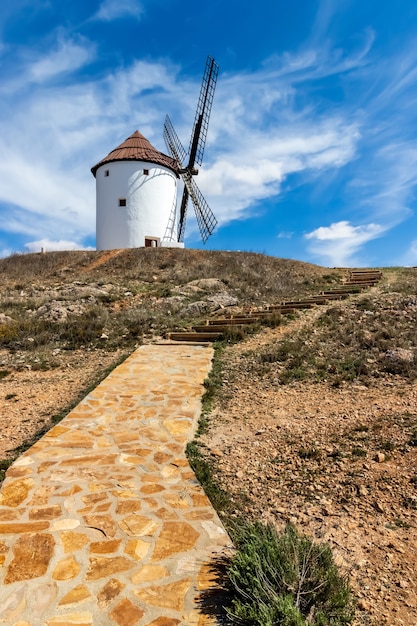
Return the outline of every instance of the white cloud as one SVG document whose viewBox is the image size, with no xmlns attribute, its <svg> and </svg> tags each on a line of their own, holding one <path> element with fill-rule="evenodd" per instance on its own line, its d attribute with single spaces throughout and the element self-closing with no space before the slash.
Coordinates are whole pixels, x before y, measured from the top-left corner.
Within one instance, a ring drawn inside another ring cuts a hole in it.
<svg viewBox="0 0 417 626">
<path fill-rule="evenodd" d="M 104 0 L 101 5 L 95 17 L 100 20 L 109 21 L 126 17 L 133 17 L 140 20 L 144 12 L 143 4 L 138 0 Z"/>
<path fill-rule="evenodd" d="M 317 121 L 313 130 L 307 120 L 285 129 L 279 127 L 269 132 L 244 127 L 244 119 L 239 121 L 240 129 L 212 164 L 207 164 L 203 167 L 197 183 L 213 209 L 221 225 L 244 216 L 249 210 L 253 213 L 253 206 L 257 201 L 280 194 L 282 182 L 290 175 L 303 172 L 318 173 L 325 169 L 341 167 L 354 157 L 359 135 L 357 126 L 344 123 L 341 119 L 329 117 L 326 121 Z M 217 146 L 210 146 L 214 151 Z"/>
<path fill-rule="evenodd" d="M 26 78 L 32 82 L 37 83 L 42 83 L 60 75 L 77 71 L 93 58 L 94 53 L 93 46 L 85 44 L 81 45 L 71 40 L 60 40 L 57 49 L 51 50 L 48 54 L 41 57 L 28 66 Z"/>
<path fill-rule="evenodd" d="M 320 261 L 331 266 L 337 266 L 341 267 L 346 266 L 361 265 L 360 259 L 358 259 L 357 254 L 364 244 L 383 235 L 387 228 L 373 223 L 358 226 L 354 226 L 348 221 L 340 221 L 327 226 L 320 227 L 309 233 L 305 234 L 305 239 L 311 241 L 310 250 Z"/>
<path fill-rule="evenodd" d="M 58 251 L 83 250 L 93 250 L 94 248 L 89 247 L 85 247 L 78 243 L 73 241 L 60 240 L 56 241 L 51 240 L 47 239 L 41 239 L 41 240 L 29 242 L 24 245 L 27 251 L 32 253 L 37 252 L 41 252 L 43 249 L 45 252 L 52 251 Z"/>
</svg>

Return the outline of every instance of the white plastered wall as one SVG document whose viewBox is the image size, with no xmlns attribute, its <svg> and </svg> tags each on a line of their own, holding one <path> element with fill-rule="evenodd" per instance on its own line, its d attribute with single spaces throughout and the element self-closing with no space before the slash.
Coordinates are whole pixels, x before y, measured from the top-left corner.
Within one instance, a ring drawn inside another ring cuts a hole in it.
<svg viewBox="0 0 417 626">
<path fill-rule="evenodd" d="M 175 246 L 176 220 L 172 223 L 172 208 L 176 202 L 177 178 L 169 168 L 145 161 L 119 161 L 101 165 L 96 172 L 96 250 L 103 250 L 119 248 L 132 248 L 145 246 L 145 238 L 155 238 L 165 245 L 169 245 L 169 237 L 166 237 L 168 223 L 172 229 L 172 241 Z M 119 199 L 126 199 L 126 206 L 120 206 Z M 143 171 L 148 170 L 148 175 Z"/>
</svg>

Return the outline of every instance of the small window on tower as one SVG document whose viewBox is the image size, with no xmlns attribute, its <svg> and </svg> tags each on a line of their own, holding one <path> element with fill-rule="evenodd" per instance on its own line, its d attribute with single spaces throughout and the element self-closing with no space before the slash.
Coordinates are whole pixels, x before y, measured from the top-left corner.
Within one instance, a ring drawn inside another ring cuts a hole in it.
<svg viewBox="0 0 417 626">
<path fill-rule="evenodd" d="M 149 175 L 149 169 L 144 169 L 143 172 L 144 175 Z"/>
<path fill-rule="evenodd" d="M 126 205 L 126 198 L 119 198 L 119 207 L 125 207 Z"/>
<path fill-rule="evenodd" d="M 105 170 L 105 175 L 104 173 L 105 177 L 107 177 L 109 176 L 109 170 Z"/>
</svg>

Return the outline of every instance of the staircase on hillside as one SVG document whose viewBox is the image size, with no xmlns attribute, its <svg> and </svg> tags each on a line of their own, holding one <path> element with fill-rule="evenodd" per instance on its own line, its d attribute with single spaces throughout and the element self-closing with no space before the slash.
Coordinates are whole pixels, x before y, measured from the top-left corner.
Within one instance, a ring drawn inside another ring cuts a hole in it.
<svg viewBox="0 0 417 626">
<path fill-rule="evenodd" d="M 180 332 L 170 332 L 165 336 L 168 340 L 178 342 L 213 342 L 229 336 L 243 336 L 248 329 L 256 325 L 278 325 L 280 316 L 294 314 L 296 310 L 313 308 L 334 301 L 346 299 L 351 295 L 358 294 L 364 290 L 377 284 L 382 278 L 381 270 L 362 269 L 350 270 L 347 280 L 336 288 L 326 290 L 315 296 L 311 296 L 298 300 L 286 301 L 260 309 L 249 308 L 243 309 L 241 313 L 228 315 L 222 318 L 207 319 L 204 324 L 194 326 L 192 330 Z"/>
</svg>

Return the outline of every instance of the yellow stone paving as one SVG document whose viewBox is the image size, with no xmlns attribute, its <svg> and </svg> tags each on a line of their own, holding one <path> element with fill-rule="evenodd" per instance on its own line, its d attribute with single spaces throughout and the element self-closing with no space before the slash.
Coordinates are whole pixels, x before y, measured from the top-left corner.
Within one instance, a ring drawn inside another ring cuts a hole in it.
<svg viewBox="0 0 417 626">
<path fill-rule="evenodd" d="M 192 438 L 201 409 L 202 384 L 210 369 L 213 350 L 203 345 L 180 345 L 162 344 L 142 346 L 115 370 L 62 421 L 26 452 L 9 468 L 0 495 L 0 623 L 12 626 L 90 626 L 107 625 L 128 626 L 200 626 L 218 623 L 213 607 L 211 616 L 201 608 L 201 594 L 214 588 L 211 604 L 215 606 L 216 587 L 210 567 L 212 559 L 230 546 L 230 540 L 189 466 L 184 453 L 186 443 Z"/>
</svg>

